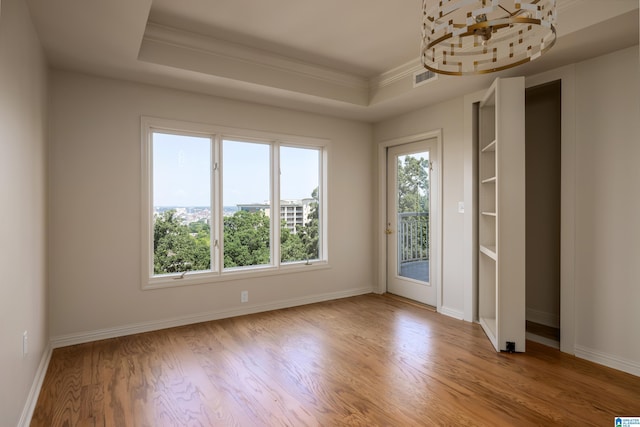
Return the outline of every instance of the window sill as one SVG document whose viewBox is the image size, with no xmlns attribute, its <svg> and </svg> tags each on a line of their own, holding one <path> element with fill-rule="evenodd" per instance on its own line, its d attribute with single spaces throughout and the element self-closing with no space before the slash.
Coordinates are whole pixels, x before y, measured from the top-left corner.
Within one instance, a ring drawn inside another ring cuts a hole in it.
<svg viewBox="0 0 640 427">
<path fill-rule="evenodd" d="M 183 278 L 179 278 L 179 275 L 170 275 L 146 279 L 146 284 L 143 278 L 142 290 L 150 290 L 170 288 L 186 286 L 221 283 L 235 280 L 252 279 L 287 274 L 321 270 L 331 268 L 330 264 L 326 261 L 317 261 L 310 264 L 303 262 L 277 266 L 261 266 L 246 268 L 226 270 L 220 273 L 212 272 L 201 272 L 187 273 Z"/>
</svg>

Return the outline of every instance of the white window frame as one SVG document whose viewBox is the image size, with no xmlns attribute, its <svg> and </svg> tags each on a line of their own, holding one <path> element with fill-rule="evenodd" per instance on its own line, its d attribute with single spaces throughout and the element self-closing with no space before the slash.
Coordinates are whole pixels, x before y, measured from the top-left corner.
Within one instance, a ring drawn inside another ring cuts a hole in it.
<svg viewBox="0 0 640 427">
<path fill-rule="evenodd" d="M 326 139 L 282 134 L 253 130 L 226 127 L 143 116 L 141 122 L 141 286 L 143 290 L 222 282 L 234 280 L 330 268 L 328 249 L 328 162 L 330 151 L 330 141 Z M 198 271 L 157 276 L 153 275 L 153 210 L 153 158 L 152 145 L 154 132 L 211 138 L 211 163 L 212 167 L 211 190 L 211 271 Z M 271 264 L 224 269 L 223 262 L 222 176 L 222 143 L 224 139 L 269 144 L 271 155 L 271 208 L 278 215 L 271 215 Z M 319 237 L 319 260 L 305 261 L 280 263 L 280 188 L 279 155 L 281 146 L 314 149 L 319 150 Z"/>
</svg>

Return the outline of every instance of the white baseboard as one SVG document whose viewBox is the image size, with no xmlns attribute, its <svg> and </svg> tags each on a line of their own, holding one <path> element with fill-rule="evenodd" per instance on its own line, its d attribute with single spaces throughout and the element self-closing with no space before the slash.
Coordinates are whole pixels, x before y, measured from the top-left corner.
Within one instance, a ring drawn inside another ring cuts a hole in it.
<svg viewBox="0 0 640 427">
<path fill-rule="evenodd" d="M 153 321 L 120 326 L 116 327 L 51 337 L 51 347 L 56 348 L 129 335 L 198 323 L 256 313 L 292 307 L 337 299 L 372 293 L 372 288 L 357 288 L 344 291 L 313 295 L 268 303 L 245 306 L 226 310 L 219 310 L 203 313 Z"/>
<path fill-rule="evenodd" d="M 575 356 L 584 359 L 615 369 L 629 373 L 636 376 L 640 376 L 640 364 L 636 361 L 630 361 L 620 357 L 584 347 L 576 345 L 575 348 Z"/>
<path fill-rule="evenodd" d="M 555 313 L 551 313 L 537 310 L 529 308 L 526 308 L 526 320 L 536 323 L 556 328 L 560 328 L 560 321 L 559 316 Z"/>
<path fill-rule="evenodd" d="M 18 423 L 18 427 L 28 427 L 31 423 L 31 421 L 35 408 L 51 358 L 53 347 L 48 343 L 43 353 L 31 387 L 20 418 Z"/>
<path fill-rule="evenodd" d="M 459 310 L 457 310 L 443 306 L 442 305 L 438 311 L 440 313 L 459 320 L 464 320 L 464 312 Z"/>
</svg>

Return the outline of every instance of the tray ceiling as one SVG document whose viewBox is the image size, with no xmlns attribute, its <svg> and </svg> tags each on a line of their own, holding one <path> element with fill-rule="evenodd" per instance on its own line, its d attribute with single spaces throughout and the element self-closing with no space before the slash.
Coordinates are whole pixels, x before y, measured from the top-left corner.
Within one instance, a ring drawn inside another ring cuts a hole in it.
<svg viewBox="0 0 640 427">
<path fill-rule="evenodd" d="M 495 75 L 472 77 L 443 77 L 414 89 L 413 74 L 419 71 L 420 1 L 363 0 L 308 2 L 296 0 L 135 0 L 111 0 L 107 2 L 89 2 L 81 0 L 28 0 L 33 19 L 48 58 L 53 67 L 118 78 L 243 100 L 372 122 L 486 87 L 498 75 L 528 75 L 638 44 L 638 0 L 559 0 L 558 41 L 549 53 L 527 65 Z"/>
</svg>

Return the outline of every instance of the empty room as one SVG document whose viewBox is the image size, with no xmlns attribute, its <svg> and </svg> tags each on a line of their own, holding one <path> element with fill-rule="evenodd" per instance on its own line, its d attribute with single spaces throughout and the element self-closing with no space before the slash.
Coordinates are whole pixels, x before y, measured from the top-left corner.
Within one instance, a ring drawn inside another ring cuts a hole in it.
<svg viewBox="0 0 640 427">
<path fill-rule="evenodd" d="M 223 426 L 640 425 L 640 197 L 640 129 L 639 2 L 635 0 L 426 0 L 422 1 L 164 0 L 1 0 L 0 5 L 0 367 L 0 426 Z"/>
</svg>

